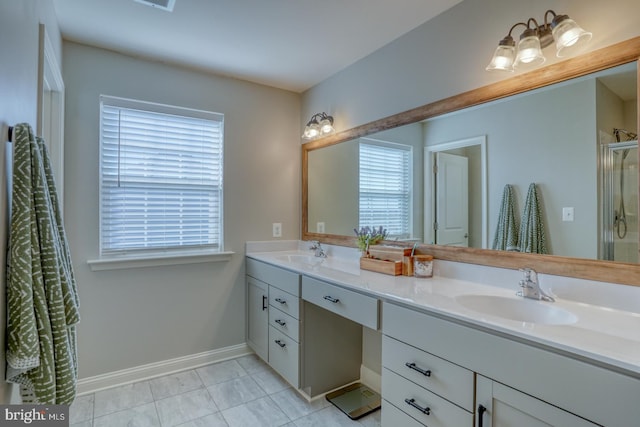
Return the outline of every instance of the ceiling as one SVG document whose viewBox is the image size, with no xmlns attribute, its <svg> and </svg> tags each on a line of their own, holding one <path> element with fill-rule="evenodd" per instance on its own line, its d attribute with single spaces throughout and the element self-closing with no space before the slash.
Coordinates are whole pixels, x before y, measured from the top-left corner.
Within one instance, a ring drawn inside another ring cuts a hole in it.
<svg viewBox="0 0 640 427">
<path fill-rule="evenodd" d="M 191 67 L 300 93 L 322 81 L 462 1 L 458 0 L 326 0 L 321 1 L 301 0 L 176 0 L 173 13 L 141 4 L 132 0 L 53 0 L 61 32 L 65 39 L 131 54 Z"/>
</svg>

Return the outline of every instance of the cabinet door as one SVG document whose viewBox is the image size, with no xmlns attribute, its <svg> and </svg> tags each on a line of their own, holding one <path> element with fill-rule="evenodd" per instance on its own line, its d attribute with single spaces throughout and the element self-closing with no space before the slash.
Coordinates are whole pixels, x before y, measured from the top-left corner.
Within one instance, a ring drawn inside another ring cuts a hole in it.
<svg viewBox="0 0 640 427">
<path fill-rule="evenodd" d="M 487 378 L 478 375 L 476 388 L 477 398 L 476 427 L 576 427 L 593 427 L 597 425 L 535 398 Z"/>
<path fill-rule="evenodd" d="M 269 305 L 268 300 L 268 285 L 251 277 L 247 277 L 247 341 L 249 345 L 259 357 L 268 362 L 268 325 L 269 327 L 268 309 Z"/>
</svg>

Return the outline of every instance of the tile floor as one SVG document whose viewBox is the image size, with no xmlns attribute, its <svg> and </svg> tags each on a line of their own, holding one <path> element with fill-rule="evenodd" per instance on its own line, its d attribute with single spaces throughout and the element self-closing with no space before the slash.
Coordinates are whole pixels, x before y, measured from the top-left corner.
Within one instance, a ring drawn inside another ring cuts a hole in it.
<svg viewBox="0 0 640 427">
<path fill-rule="evenodd" d="M 278 375 L 254 354 L 188 371 L 98 392 L 78 397 L 70 409 L 71 427 L 117 427 L 121 426 L 142 427 L 150 426 L 165 427 L 179 426 L 186 427 L 249 427 L 269 426 L 308 427 L 314 426 L 323 427 L 341 426 L 362 427 L 380 427 L 380 410 L 354 422 L 324 399 L 319 399 L 310 404 L 300 396 Z"/>
</svg>

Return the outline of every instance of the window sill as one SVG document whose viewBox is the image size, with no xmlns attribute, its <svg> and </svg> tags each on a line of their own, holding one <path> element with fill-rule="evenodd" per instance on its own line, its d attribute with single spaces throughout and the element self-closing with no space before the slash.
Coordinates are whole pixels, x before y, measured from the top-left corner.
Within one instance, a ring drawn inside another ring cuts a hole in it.
<svg viewBox="0 0 640 427">
<path fill-rule="evenodd" d="M 204 252 L 178 253 L 155 255 L 104 258 L 87 261 L 92 271 L 98 271 L 161 266 L 199 263 L 220 262 L 225 262 L 230 260 L 234 252 L 226 251 L 228 252 Z"/>
</svg>

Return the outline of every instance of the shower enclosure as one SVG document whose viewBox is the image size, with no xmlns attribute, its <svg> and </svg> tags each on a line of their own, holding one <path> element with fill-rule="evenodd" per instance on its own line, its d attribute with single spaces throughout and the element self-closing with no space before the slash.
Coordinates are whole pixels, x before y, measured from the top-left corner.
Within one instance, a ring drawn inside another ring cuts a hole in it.
<svg viewBox="0 0 640 427">
<path fill-rule="evenodd" d="M 639 259 L 638 252 L 638 145 L 637 134 L 621 129 L 614 129 L 615 141 L 602 145 L 601 161 L 602 181 L 602 245 L 601 258 L 623 262 L 638 263 Z"/>
</svg>

